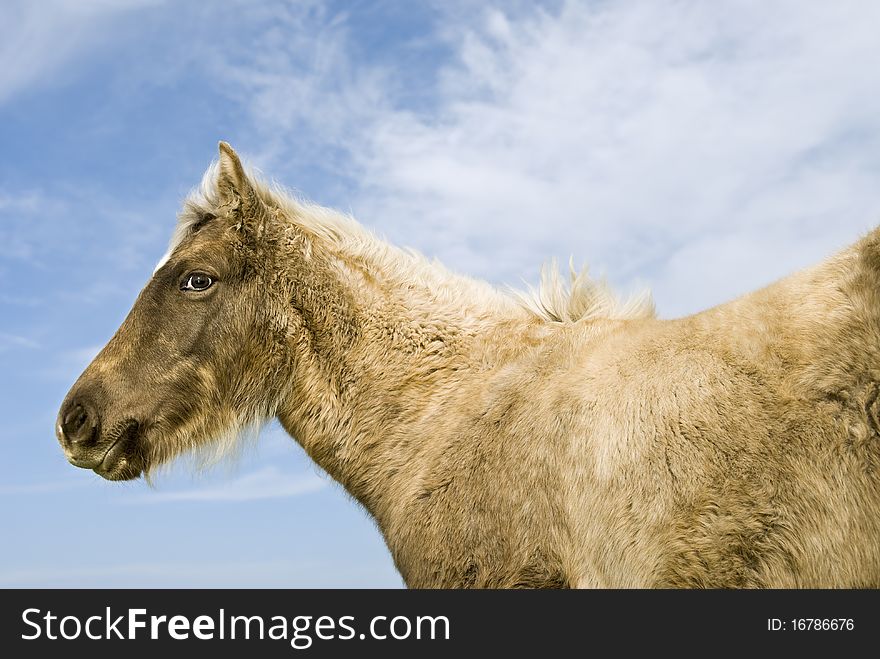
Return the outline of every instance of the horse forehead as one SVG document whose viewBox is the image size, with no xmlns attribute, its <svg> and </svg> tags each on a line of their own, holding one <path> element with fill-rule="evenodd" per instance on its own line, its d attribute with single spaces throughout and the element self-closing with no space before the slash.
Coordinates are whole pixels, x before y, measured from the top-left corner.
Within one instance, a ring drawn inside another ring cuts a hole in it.
<svg viewBox="0 0 880 659">
<path fill-rule="evenodd" d="M 192 235 L 189 226 L 177 228 L 167 250 L 154 268 L 153 275 L 173 258 L 183 259 L 213 254 L 218 256 L 226 253 L 228 244 L 226 233 L 223 227 L 218 224 L 205 226 Z"/>
</svg>

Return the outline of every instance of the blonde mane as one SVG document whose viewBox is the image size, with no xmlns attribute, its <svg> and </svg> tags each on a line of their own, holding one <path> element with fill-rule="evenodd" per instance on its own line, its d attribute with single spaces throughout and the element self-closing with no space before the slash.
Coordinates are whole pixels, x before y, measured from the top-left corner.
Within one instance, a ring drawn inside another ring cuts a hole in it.
<svg viewBox="0 0 880 659">
<path fill-rule="evenodd" d="M 266 183 L 252 167 L 246 171 L 256 193 L 270 206 L 280 208 L 284 214 L 310 233 L 349 255 L 369 255 L 388 272 L 425 281 L 434 287 L 475 289 L 484 295 L 504 296 L 538 319 L 555 323 L 566 323 L 597 319 L 624 320 L 651 318 L 655 316 L 655 308 L 650 291 L 644 290 L 625 299 L 618 296 L 604 280 L 591 278 L 587 266 L 578 271 L 570 260 L 568 277 L 563 277 L 554 259 L 542 266 L 538 285 L 524 290 L 509 288 L 504 293 L 486 283 L 453 273 L 439 262 L 430 260 L 415 250 L 397 248 L 384 241 L 349 215 L 300 199 L 290 190 L 274 182 Z M 218 202 L 218 161 L 214 161 L 207 169 L 199 186 L 190 193 L 185 201 L 167 251 L 156 267 L 157 271 L 189 232 Z"/>
<path fill-rule="evenodd" d="M 568 282 L 561 273 L 554 259 L 541 267 L 540 282 L 537 287 L 529 287 L 526 292 L 513 289 L 512 294 L 524 308 L 539 318 L 553 322 L 575 322 L 586 319 L 628 320 L 655 317 L 655 308 L 650 291 L 645 290 L 622 300 L 603 279 L 597 280 L 590 277 L 587 266 L 578 271 L 570 259 Z"/>
</svg>

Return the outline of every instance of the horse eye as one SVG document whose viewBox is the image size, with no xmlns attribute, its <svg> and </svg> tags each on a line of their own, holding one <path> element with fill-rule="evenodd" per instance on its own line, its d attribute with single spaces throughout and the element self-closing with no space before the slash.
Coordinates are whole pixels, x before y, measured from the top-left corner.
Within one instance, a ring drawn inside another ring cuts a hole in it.
<svg viewBox="0 0 880 659">
<path fill-rule="evenodd" d="M 188 278 L 186 282 L 181 286 L 181 290 L 188 291 L 203 291 L 209 288 L 215 281 L 209 275 L 202 273 L 192 273 Z"/>
</svg>

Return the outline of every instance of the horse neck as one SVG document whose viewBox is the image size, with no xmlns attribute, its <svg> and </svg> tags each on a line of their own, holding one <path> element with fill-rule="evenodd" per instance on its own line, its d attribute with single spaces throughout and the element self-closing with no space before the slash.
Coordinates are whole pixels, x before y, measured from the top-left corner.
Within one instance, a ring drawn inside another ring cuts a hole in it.
<svg viewBox="0 0 880 659">
<path fill-rule="evenodd" d="M 423 260 L 381 245 L 375 252 L 360 249 L 358 253 L 314 250 L 301 272 L 294 273 L 293 345 L 289 392 L 279 408 L 278 417 L 285 429 L 302 445 L 310 456 L 368 509 L 386 527 L 424 464 L 431 439 L 411 430 L 431 413 L 442 408 L 450 392 L 511 349 L 509 341 L 502 340 L 513 328 L 528 324 L 528 314 L 510 299 L 484 284 L 454 275 Z"/>
</svg>

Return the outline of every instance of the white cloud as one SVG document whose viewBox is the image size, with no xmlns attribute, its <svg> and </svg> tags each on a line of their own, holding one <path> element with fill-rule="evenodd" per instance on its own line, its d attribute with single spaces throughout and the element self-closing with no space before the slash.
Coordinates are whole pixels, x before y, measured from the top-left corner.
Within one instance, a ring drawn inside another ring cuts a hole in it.
<svg viewBox="0 0 880 659">
<path fill-rule="evenodd" d="M 403 583 L 389 561 L 360 561 L 349 564 L 319 561 L 296 561 L 280 560 L 215 562 L 202 560 L 189 562 L 145 562 L 61 567 L 56 563 L 52 565 L 22 566 L 0 572 L 0 587 L 52 587 L 56 588 L 81 587 L 127 588 L 260 587 L 268 588 L 289 587 L 305 588 L 376 587 L 401 587 Z"/>
<path fill-rule="evenodd" d="M 459 48 L 461 64 L 445 74 L 445 103 L 437 115 L 424 120 L 403 112 L 380 120 L 364 159 L 368 186 L 360 202 L 370 217 L 417 231 L 426 246 L 482 274 L 503 273 L 527 273 L 537 255 L 575 251 L 603 265 L 618 280 L 649 273 L 658 278 L 661 311 L 692 311 L 762 283 L 818 256 L 815 242 L 829 250 L 852 238 L 875 219 L 880 205 L 876 133 L 880 123 L 880 101 L 875 92 L 880 76 L 873 68 L 854 69 L 854 63 L 880 59 L 880 47 L 865 16 L 848 4 L 651 3 L 568 4 L 559 16 L 542 15 L 513 23 L 497 12 L 488 12 L 481 27 L 465 33 Z M 690 280 L 681 281 L 668 269 L 690 252 Z M 722 290 L 701 283 L 706 273 L 730 284 Z M 760 247 L 763 259 L 749 253 Z M 753 266 L 743 278 L 744 262 Z"/>
<path fill-rule="evenodd" d="M 655 290 L 662 315 L 691 312 L 766 283 L 851 241 L 880 217 L 880 99 L 878 95 L 880 48 L 874 29 L 880 19 L 880 6 L 851 2 L 826 3 L 784 2 L 566 3 L 559 12 L 488 10 L 455 15 L 439 28 L 455 52 L 455 61 L 442 68 L 436 86 L 438 105 L 430 112 L 406 110 L 397 99 L 387 71 L 353 62 L 345 45 L 357 37 L 335 24 L 323 67 L 306 69 L 271 42 L 261 56 L 277 74 L 247 78 L 255 97 L 250 107 L 274 147 L 261 157 L 272 174 L 284 159 L 315 157 L 298 151 L 291 129 L 308 112 L 308 128 L 332 150 L 343 148 L 349 164 L 339 173 L 360 183 L 350 195 L 353 212 L 400 243 L 411 244 L 460 269 L 498 281 L 535 276 L 540 261 L 552 255 L 590 260 L 621 284 L 647 279 Z"/>
<path fill-rule="evenodd" d="M 258 163 L 271 163 L 280 167 L 289 165 L 292 155 L 312 169 L 342 173 L 351 151 L 374 122 L 377 114 L 387 110 L 388 78 L 380 67 L 365 65 L 352 56 L 350 45 L 357 34 L 352 34 L 345 12 L 333 13 L 325 3 L 315 0 L 295 3 L 267 3 L 255 9 L 248 4 L 245 19 L 247 26 L 270 25 L 265 31 L 252 39 L 205 45 L 197 57 L 210 75 L 218 81 L 218 91 L 228 96 L 231 102 L 244 103 L 250 115 L 249 126 L 256 135 L 256 151 L 244 153 Z"/>
<path fill-rule="evenodd" d="M 264 499 L 287 498 L 315 492 L 327 486 L 329 481 L 314 474 L 295 476 L 283 473 L 275 467 L 270 466 L 214 486 L 166 492 L 151 492 L 126 500 L 133 503 L 162 503 L 187 501 L 194 502 L 237 502 Z"/>
<path fill-rule="evenodd" d="M 0 332 L 0 353 L 15 349 L 36 349 L 40 347 L 39 343 L 31 339 L 26 337 L 8 333 Z"/>
<path fill-rule="evenodd" d="M 0 59 L 3 63 L 0 73 L 0 105 L 29 86 L 64 83 L 66 76 L 62 73 L 80 56 L 100 45 L 113 35 L 114 31 L 107 29 L 109 21 L 124 13 L 147 6 L 159 4 L 162 0 L 43 0 L 36 2 L 25 0 L 13 0 L 3 5 L 3 20 L 0 24 Z"/>
<path fill-rule="evenodd" d="M 21 495 L 48 494 L 82 488 L 94 484 L 94 482 L 89 480 L 78 480 L 74 481 L 60 481 L 20 484 L 8 484 L 0 485 L 0 495 Z"/>
</svg>

